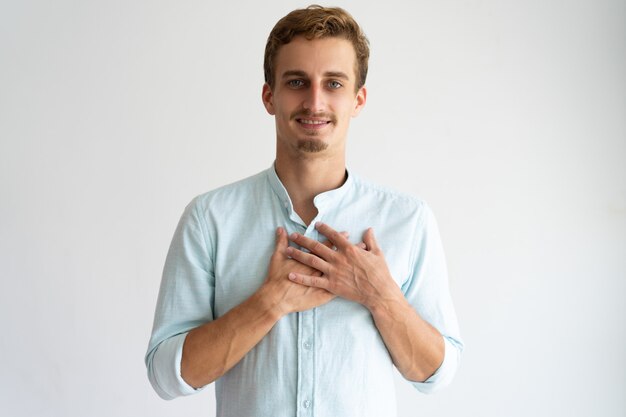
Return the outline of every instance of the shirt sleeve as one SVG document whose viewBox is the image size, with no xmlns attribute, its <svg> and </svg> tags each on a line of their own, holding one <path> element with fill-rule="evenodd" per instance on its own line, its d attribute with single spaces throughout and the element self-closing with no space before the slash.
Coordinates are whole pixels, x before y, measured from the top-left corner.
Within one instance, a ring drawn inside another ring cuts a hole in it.
<svg viewBox="0 0 626 417">
<path fill-rule="evenodd" d="M 197 197 L 186 208 L 178 224 L 169 249 L 164 268 L 155 312 L 153 328 L 145 360 L 149 380 L 158 395 L 165 400 L 195 393 L 200 390 L 190 386 L 182 379 L 180 366 L 184 341 L 189 331 L 213 319 L 214 293 L 215 284 L 212 257 L 206 223 L 199 214 Z"/>
<path fill-rule="evenodd" d="M 443 249 L 436 221 L 432 212 L 428 206 L 424 204 L 421 211 L 421 221 L 418 228 L 412 265 L 412 274 L 402 287 L 402 291 L 409 302 L 421 317 L 433 326 L 440 332 L 444 339 L 445 351 L 443 362 L 437 370 L 426 381 L 420 382 L 410 381 L 417 390 L 424 393 L 431 393 L 449 384 L 453 378 L 459 365 L 463 344 L 460 334 L 456 315 L 449 290 L 447 270 Z"/>
</svg>

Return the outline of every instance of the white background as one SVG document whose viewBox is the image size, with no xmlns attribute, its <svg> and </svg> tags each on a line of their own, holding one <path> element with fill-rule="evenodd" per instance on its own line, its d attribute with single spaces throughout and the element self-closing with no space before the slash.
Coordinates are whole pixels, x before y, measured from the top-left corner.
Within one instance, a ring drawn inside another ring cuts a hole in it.
<svg viewBox="0 0 626 417">
<path fill-rule="evenodd" d="M 372 42 L 368 105 L 351 127 L 348 165 L 365 177 L 426 199 L 437 215 L 449 263 L 451 288 L 467 349 L 453 386 L 426 397 L 398 379 L 400 416 L 624 416 L 626 412 L 626 172 L 626 2 L 617 0 L 501 0 L 395 1 L 380 2 L 339 1 L 358 19 Z M 260 102 L 264 42 L 275 21 L 303 2 L 122 1 L 1 1 L 0 8 L 0 321 L 0 409 L 4 416 L 214 416 L 213 390 L 170 402 L 160 400 L 148 384 L 143 363 L 165 254 L 182 209 L 195 195 L 270 167 L 274 152 L 274 126 Z"/>
</svg>

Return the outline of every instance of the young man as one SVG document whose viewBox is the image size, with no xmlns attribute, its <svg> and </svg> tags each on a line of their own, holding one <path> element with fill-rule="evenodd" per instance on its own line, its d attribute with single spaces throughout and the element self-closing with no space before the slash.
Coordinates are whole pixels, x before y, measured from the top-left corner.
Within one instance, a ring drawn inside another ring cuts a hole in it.
<svg viewBox="0 0 626 417">
<path fill-rule="evenodd" d="M 276 160 L 271 168 L 254 176 L 196 197 L 187 207 L 176 230 L 166 262 L 146 362 L 151 383 L 159 395 L 166 399 L 191 394 L 216 380 L 217 416 L 284 416 L 391 416 L 395 414 L 393 366 L 420 391 L 429 392 L 449 382 L 457 367 L 462 346 L 452 302 L 449 295 L 444 257 L 435 221 L 428 207 L 422 201 L 370 184 L 345 169 L 345 146 L 349 122 L 365 106 L 368 43 L 357 23 L 342 9 L 313 6 L 287 14 L 273 29 L 266 44 L 263 104 L 276 121 Z"/>
</svg>

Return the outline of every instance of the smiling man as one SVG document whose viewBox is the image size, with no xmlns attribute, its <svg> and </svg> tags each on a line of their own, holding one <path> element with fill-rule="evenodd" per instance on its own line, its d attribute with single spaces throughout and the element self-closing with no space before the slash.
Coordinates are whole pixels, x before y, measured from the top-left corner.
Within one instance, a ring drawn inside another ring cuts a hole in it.
<svg viewBox="0 0 626 417">
<path fill-rule="evenodd" d="M 425 202 L 367 182 L 345 168 L 345 150 L 349 124 L 367 102 L 365 84 L 369 54 L 368 42 L 357 23 L 342 9 L 313 6 L 288 13 L 273 29 L 266 44 L 262 102 L 276 123 L 276 159 L 269 169 L 254 176 L 196 197 L 187 207 L 179 223 L 166 260 L 146 362 L 150 381 L 159 395 L 166 399 L 192 394 L 216 380 L 217 415 L 221 417 L 270 416 L 362 417 L 395 415 L 393 366 L 418 390 L 427 393 L 449 383 L 458 366 L 462 344 L 449 291 L 444 257 L 434 217 Z"/>
<path fill-rule="evenodd" d="M 276 56 L 276 80 L 271 79 L 263 88 L 263 101 L 269 113 L 275 115 L 277 136 L 279 149 L 290 153 L 292 157 L 303 151 L 312 153 L 325 151 L 329 155 L 342 155 L 350 119 L 358 114 L 365 102 L 365 87 L 357 85 L 356 74 L 353 68 L 356 62 L 356 55 L 352 44 L 346 39 L 333 37 L 310 39 L 298 37 L 282 47 Z M 327 150 L 330 145 L 337 149 Z"/>
</svg>

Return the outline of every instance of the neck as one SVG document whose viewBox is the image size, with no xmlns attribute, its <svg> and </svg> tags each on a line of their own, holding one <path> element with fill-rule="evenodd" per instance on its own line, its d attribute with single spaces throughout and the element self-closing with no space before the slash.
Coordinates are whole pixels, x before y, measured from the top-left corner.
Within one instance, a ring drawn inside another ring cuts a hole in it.
<svg viewBox="0 0 626 417">
<path fill-rule="evenodd" d="M 317 214 L 317 210 L 313 204 L 313 200 L 318 194 L 341 187 L 345 180 L 345 156 L 326 157 L 316 156 L 297 158 L 282 157 L 278 153 L 275 164 L 277 174 L 289 194 L 296 212 L 306 224 L 310 223 Z"/>
</svg>

